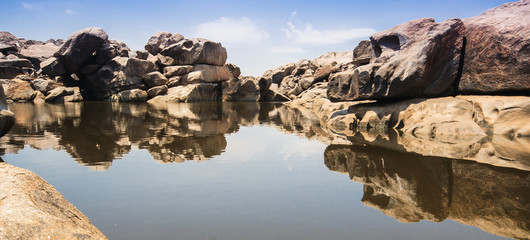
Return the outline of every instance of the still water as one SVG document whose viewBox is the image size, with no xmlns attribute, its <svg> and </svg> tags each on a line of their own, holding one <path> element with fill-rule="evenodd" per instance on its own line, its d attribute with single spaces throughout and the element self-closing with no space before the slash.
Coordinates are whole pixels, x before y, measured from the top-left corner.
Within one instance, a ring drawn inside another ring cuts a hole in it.
<svg viewBox="0 0 530 240">
<path fill-rule="evenodd" d="M 526 238 L 530 237 L 530 175 L 528 171 L 440 157 L 429 157 L 367 145 L 336 144 L 332 133 L 321 127 L 318 120 L 299 110 L 282 105 L 246 103 L 234 104 L 173 104 L 169 105 L 123 104 L 100 102 L 88 102 L 54 105 L 12 104 L 8 107 L 17 115 L 17 123 L 10 133 L 0 139 L 0 153 L 4 161 L 33 171 L 50 183 L 81 211 L 110 239 L 483 239 Z"/>
</svg>

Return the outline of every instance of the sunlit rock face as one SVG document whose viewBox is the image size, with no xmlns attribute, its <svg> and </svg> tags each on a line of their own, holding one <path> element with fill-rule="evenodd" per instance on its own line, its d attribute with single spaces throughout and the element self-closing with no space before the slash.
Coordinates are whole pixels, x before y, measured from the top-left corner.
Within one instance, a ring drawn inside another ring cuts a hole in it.
<svg viewBox="0 0 530 240">
<path fill-rule="evenodd" d="M 386 214 L 403 222 L 415 222 L 423 220 L 436 221 L 451 219 L 469 225 L 476 226 L 488 232 L 505 237 L 520 239 L 525 239 L 530 234 L 529 219 L 530 213 L 528 205 L 530 198 L 530 172 L 516 169 L 499 167 L 467 161 L 436 157 L 424 157 L 416 154 L 399 152 L 379 147 L 367 146 L 362 147 L 339 145 L 331 145 L 326 148 L 324 156 L 326 165 L 330 170 L 348 174 L 352 180 L 364 184 L 364 195 L 361 201 L 366 205 L 377 209 Z"/>
<path fill-rule="evenodd" d="M 5 95 L 4 90 L 1 84 L 0 85 L 0 138 L 4 135 L 13 127 L 15 120 L 14 114 L 10 111 L 9 110 L 7 104 Z"/>
<path fill-rule="evenodd" d="M 0 236 L 5 239 L 107 239 L 98 229 L 91 224 L 88 218 L 71 204 L 55 189 L 40 177 L 30 171 L 13 166 L 0 161 L 0 199 L 2 199 L 0 206 Z"/>
</svg>

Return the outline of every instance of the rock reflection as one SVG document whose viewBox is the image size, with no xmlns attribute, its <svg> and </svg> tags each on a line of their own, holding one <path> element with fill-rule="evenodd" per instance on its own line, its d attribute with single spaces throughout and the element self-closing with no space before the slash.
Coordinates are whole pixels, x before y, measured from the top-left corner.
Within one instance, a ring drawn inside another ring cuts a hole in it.
<svg viewBox="0 0 530 240">
<path fill-rule="evenodd" d="M 349 174 L 351 179 L 364 184 L 364 195 L 361 201 L 366 205 L 377 209 L 389 216 L 403 222 L 416 222 L 422 220 L 427 220 L 439 222 L 448 218 L 468 225 L 476 226 L 488 232 L 501 236 L 522 239 L 530 237 L 530 173 L 522 170 L 497 167 L 489 165 L 467 161 L 437 157 L 426 157 L 411 153 L 405 153 L 372 146 L 360 146 L 330 145 L 325 152 L 325 164 L 330 170 Z"/>
<path fill-rule="evenodd" d="M 158 163 L 180 163 L 186 161 L 204 161 L 222 153 L 228 145 L 224 135 L 237 132 L 241 126 L 264 124 L 278 128 L 282 132 L 297 134 L 305 138 L 327 141 L 332 138 L 323 131 L 314 117 L 306 115 L 301 111 L 280 104 L 264 103 L 199 103 L 189 104 L 179 103 L 154 105 L 100 102 L 81 102 L 83 103 L 47 104 L 36 104 L 15 103 L 8 106 L 17 116 L 15 126 L 9 134 L 0 139 L 0 154 L 15 153 L 27 146 L 37 149 L 46 149 L 65 150 L 80 164 L 89 166 L 94 170 L 107 170 L 111 165 L 113 160 L 121 158 L 135 148 L 146 149 Z"/>
</svg>

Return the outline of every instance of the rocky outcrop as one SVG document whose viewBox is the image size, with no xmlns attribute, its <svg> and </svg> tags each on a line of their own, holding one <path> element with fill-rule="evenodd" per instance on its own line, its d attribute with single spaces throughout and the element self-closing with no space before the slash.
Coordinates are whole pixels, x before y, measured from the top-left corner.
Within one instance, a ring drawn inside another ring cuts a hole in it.
<svg viewBox="0 0 530 240">
<path fill-rule="evenodd" d="M 91 224 L 88 218 L 71 204 L 55 189 L 45 181 L 32 172 L 0 162 L 0 199 L 3 199 L 0 203 L 0 235 L 6 239 L 107 239 L 98 229 Z"/>
<path fill-rule="evenodd" d="M 108 39 L 108 35 L 103 29 L 99 28 L 92 27 L 90 28 L 86 28 L 75 33 L 71 35 L 61 47 L 54 55 L 54 56 L 60 60 L 60 62 L 64 67 L 67 73 L 71 74 L 76 72 L 89 58 L 93 56 L 93 53 L 100 49 L 100 48 Z"/>
<path fill-rule="evenodd" d="M 459 92 L 464 93 L 477 93 L 484 94 L 507 93 L 524 94 L 530 91 L 530 41 L 530 1 L 519 1 L 504 4 L 498 7 L 489 10 L 478 16 L 462 20 L 466 26 L 465 35 L 467 41 L 462 75 L 459 86 Z"/>
<path fill-rule="evenodd" d="M 173 87 L 168 89 L 167 95 L 162 95 L 155 97 L 148 101 L 150 103 L 179 102 L 212 102 L 219 101 L 221 89 L 219 89 L 219 84 L 205 83 L 195 83 L 186 85 Z"/>
<path fill-rule="evenodd" d="M 4 136 L 14 125 L 15 121 L 15 119 L 14 115 L 8 108 L 5 95 L 4 90 L 1 84 L 0 85 L 0 137 Z"/>
<path fill-rule="evenodd" d="M 397 26 L 391 29 L 374 34 L 370 38 L 373 55 L 370 64 L 331 76 L 329 85 L 328 96 L 331 100 L 339 100 L 343 101 L 373 99 L 404 98 L 429 97 L 446 96 L 455 93 L 455 85 L 459 76 L 460 57 L 463 45 L 464 24 L 458 19 L 450 19 L 438 24 L 431 18 L 424 18 L 411 21 Z"/>
<path fill-rule="evenodd" d="M 182 65 L 205 64 L 211 65 L 222 66 L 225 64 L 227 57 L 227 53 L 225 48 L 219 43 L 213 42 L 205 39 L 197 38 L 191 39 L 184 39 L 161 50 L 160 53 L 162 55 L 171 58 L 173 63 L 175 63 L 170 65 Z"/>
</svg>

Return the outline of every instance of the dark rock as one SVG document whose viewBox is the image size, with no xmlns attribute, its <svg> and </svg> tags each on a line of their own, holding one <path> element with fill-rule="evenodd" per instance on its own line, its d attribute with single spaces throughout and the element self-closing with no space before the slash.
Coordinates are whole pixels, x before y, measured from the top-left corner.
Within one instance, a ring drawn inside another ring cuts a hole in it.
<svg viewBox="0 0 530 240">
<path fill-rule="evenodd" d="M 474 93 L 489 94 L 505 92 L 528 92 L 530 88 L 530 23 L 530 1 L 519 1 L 504 4 L 498 7 L 488 10 L 481 15 L 463 20 L 466 28 L 465 35 L 467 41 L 462 76 L 458 88 L 461 93 Z"/>
<path fill-rule="evenodd" d="M 147 50 L 150 54 L 155 55 L 156 55 L 163 49 L 184 39 L 184 37 L 178 33 L 172 34 L 168 32 L 158 32 L 150 38 L 145 46 L 145 50 Z"/>
<path fill-rule="evenodd" d="M 52 57 L 40 63 L 41 73 L 45 75 L 52 76 L 58 76 L 66 73 L 64 66 L 60 63 L 58 59 L 54 57 Z"/>
<path fill-rule="evenodd" d="M 165 85 L 168 83 L 168 79 L 158 71 L 153 71 L 155 72 L 151 72 L 143 76 L 143 81 L 148 88 L 151 88 L 156 86 Z"/>
<path fill-rule="evenodd" d="M 159 95 L 162 95 L 167 94 L 168 90 L 168 87 L 166 85 L 162 85 L 160 86 L 156 86 L 151 88 L 147 90 L 148 97 L 151 98 L 155 97 Z"/>
<path fill-rule="evenodd" d="M 55 81 L 51 80 L 42 79 L 38 78 L 39 79 L 35 79 L 30 82 L 32 88 L 44 94 L 48 94 L 49 92 L 50 91 L 58 87 L 61 87 L 62 85 Z"/>
<path fill-rule="evenodd" d="M 149 52 L 145 50 L 137 50 L 136 53 L 136 58 L 144 60 L 147 60 L 149 55 Z"/>
<path fill-rule="evenodd" d="M 240 78 L 235 78 L 231 80 L 225 81 L 222 84 L 222 101 L 227 102 L 255 102 L 260 98 L 259 89 L 257 85 L 257 80 L 253 77 L 242 77 Z"/>
<path fill-rule="evenodd" d="M 233 76 L 234 78 L 238 78 L 241 74 L 241 71 L 239 67 L 234 64 L 230 63 L 226 63 L 225 66 L 226 67 L 227 67 Z"/>
<path fill-rule="evenodd" d="M 130 49 L 122 42 L 111 40 L 107 43 L 103 45 L 97 50 L 95 63 L 99 65 L 103 65 L 110 60 L 116 57 L 128 57 Z"/>
<path fill-rule="evenodd" d="M 108 35 L 104 30 L 100 28 L 90 27 L 79 31 L 71 35 L 62 46 L 54 55 L 63 64 L 66 71 L 68 74 L 75 73 L 91 56 L 92 58 L 94 52 L 99 49 L 102 45 L 106 43 L 108 39 Z"/>
<path fill-rule="evenodd" d="M 4 136 L 13 126 L 15 122 L 15 118 L 14 114 L 10 111 L 9 110 L 7 106 L 6 97 L 2 84 L 0 84 L 0 137 Z"/>
<path fill-rule="evenodd" d="M 142 78 L 148 73 L 153 72 L 155 68 L 153 63 L 149 61 L 134 58 L 120 57 L 116 57 L 110 61 L 94 74 L 85 76 L 81 82 L 82 93 L 85 100 L 102 100 L 118 92 L 125 90 L 137 88 L 143 88 L 144 84 Z"/>
<path fill-rule="evenodd" d="M 372 56 L 372 49 L 371 44 L 369 40 L 364 40 L 360 42 L 359 41 L 358 47 L 357 45 L 353 51 L 353 64 L 358 65 L 362 65 L 367 64 L 369 63 Z"/>
<path fill-rule="evenodd" d="M 438 24 L 433 19 L 425 18 L 411 21 L 397 26 L 389 30 L 377 33 L 370 37 L 374 55 L 371 64 L 360 66 L 364 68 L 357 71 L 349 71 L 340 75 L 335 75 L 328 86 L 328 95 L 330 99 L 343 101 L 373 99 L 404 98 L 431 97 L 444 96 L 456 93 L 455 84 L 457 80 L 463 41 L 464 24 L 458 19 L 450 19 Z"/>
<path fill-rule="evenodd" d="M 23 47 L 17 37 L 8 32 L 2 31 L 0 31 L 0 52 L 4 54 L 4 55 L 8 55 L 10 51 L 11 52 L 16 52 Z"/>
<path fill-rule="evenodd" d="M 221 66 L 225 64 L 227 57 L 227 53 L 225 48 L 219 43 L 210 41 L 205 39 L 197 38 L 187 39 L 178 42 L 165 48 L 160 52 L 163 56 L 170 57 L 175 61 L 173 65 L 182 65 L 205 64 Z"/>
</svg>

